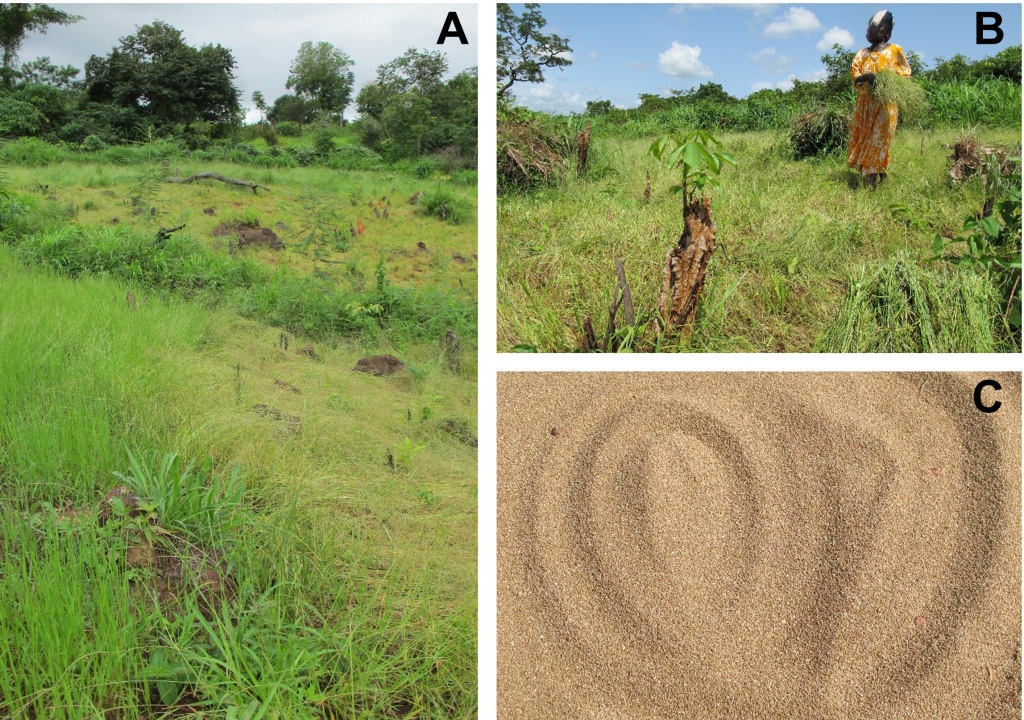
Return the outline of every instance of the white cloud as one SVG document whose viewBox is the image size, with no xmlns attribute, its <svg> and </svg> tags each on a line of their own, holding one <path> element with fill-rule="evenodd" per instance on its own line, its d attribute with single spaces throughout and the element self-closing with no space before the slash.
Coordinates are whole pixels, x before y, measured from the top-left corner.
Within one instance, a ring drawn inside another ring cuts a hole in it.
<svg viewBox="0 0 1024 720">
<path fill-rule="evenodd" d="M 584 91 L 588 93 L 589 94 L 595 93 L 596 92 L 598 88 L 593 85 L 589 85 L 584 88 Z"/>
<path fill-rule="evenodd" d="M 660 73 L 679 78 L 706 78 L 711 77 L 715 74 L 699 60 L 701 48 L 697 46 L 682 45 L 677 42 L 673 42 L 671 47 L 659 55 L 658 69 Z"/>
<path fill-rule="evenodd" d="M 774 47 L 768 47 L 756 53 L 748 53 L 746 57 L 763 66 L 763 74 L 783 74 L 787 72 L 790 65 L 798 61 L 798 58 L 784 55 L 779 55 Z"/>
<path fill-rule="evenodd" d="M 782 16 L 767 26 L 764 31 L 764 37 L 790 37 L 802 33 L 815 32 L 823 27 L 814 13 L 802 7 L 790 7 Z"/>
<path fill-rule="evenodd" d="M 599 60 L 599 54 L 595 51 L 591 51 L 586 54 L 586 59 L 590 61 L 595 61 Z"/>
<path fill-rule="evenodd" d="M 827 76 L 827 71 L 823 69 L 816 70 L 804 73 L 798 77 L 796 74 L 791 74 L 785 79 L 774 83 L 765 81 L 752 83 L 751 91 L 755 92 L 759 90 L 773 88 L 788 91 L 794 87 L 794 81 L 798 79 L 807 82 L 814 82 L 822 80 Z"/>
<path fill-rule="evenodd" d="M 531 87 L 528 92 L 527 105 L 534 110 L 558 113 L 563 113 L 581 110 L 585 108 L 585 103 L 579 93 L 570 94 L 549 84 L 545 83 L 535 87 Z"/>
<path fill-rule="evenodd" d="M 569 60 L 570 62 L 574 62 L 575 60 L 574 54 L 570 51 L 565 51 L 556 54 L 556 58 L 557 57 Z"/>
<path fill-rule="evenodd" d="M 627 61 L 626 66 L 634 69 L 642 71 L 646 70 L 648 66 L 645 62 L 639 61 Z"/>
<path fill-rule="evenodd" d="M 759 17 L 774 12 L 779 5 L 770 3 L 724 3 L 720 4 L 710 3 L 685 3 L 675 5 L 671 8 L 671 12 L 681 17 L 686 17 L 686 10 L 712 10 L 716 8 L 725 6 L 752 11 L 755 17 Z"/>
<path fill-rule="evenodd" d="M 815 47 L 820 51 L 830 51 L 834 45 L 838 44 L 846 48 L 852 48 L 855 43 L 853 36 L 850 32 L 838 26 L 836 26 L 826 31 Z"/>
</svg>

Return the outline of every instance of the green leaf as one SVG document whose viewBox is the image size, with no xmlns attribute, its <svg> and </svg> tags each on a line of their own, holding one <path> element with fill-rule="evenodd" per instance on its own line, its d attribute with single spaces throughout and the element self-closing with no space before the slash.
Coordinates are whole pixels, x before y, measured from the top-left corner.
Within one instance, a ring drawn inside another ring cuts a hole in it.
<svg viewBox="0 0 1024 720">
<path fill-rule="evenodd" d="M 155 669 L 161 669 L 167 666 L 165 651 L 163 647 L 156 647 L 150 654 L 150 666 Z"/>
<path fill-rule="evenodd" d="M 512 352 L 517 353 L 539 353 L 536 347 L 529 344 L 518 344 L 512 348 Z"/>
<path fill-rule="evenodd" d="M 177 701 L 180 695 L 180 687 L 178 682 L 171 680 L 158 680 L 156 684 L 160 695 L 161 700 L 166 706 L 174 705 Z"/>
<path fill-rule="evenodd" d="M 668 161 L 670 166 L 674 167 L 680 162 L 680 158 L 684 150 L 685 145 L 678 145 L 669 156 Z"/>
<path fill-rule="evenodd" d="M 698 145 L 698 150 L 707 162 L 709 167 L 713 172 L 718 173 L 720 170 L 720 161 L 712 152 L 703 146 Z"/>
<path fill-rule="evenodd" d="M 685 190 L 684 186 L 676 185 L 669 188 L 670 194 L 677 195 L 684 192 Z"/>
<path fill-rule="evenodd" d="M 683 146 L 683 150 L 682 154 L 684 163 L 691 167 L 696 168 L 700 164 L 701 158 L 699 147 L 696 143 L 688 143 Z"/>
<path fill-rule="evenodd" d="M 720 159 L 726 161 L 735 167 L 739 166 L 737 162 L 731 154 L 723 152 L 717 154 Z"/>
<path fill-rule="evenodd" d="M 999 235 L 1000 227 L 996 218 L 991 216 L 982 218 L 981 225 L 984 231 L 989 235 L 996 238 Z"/>
</svg>

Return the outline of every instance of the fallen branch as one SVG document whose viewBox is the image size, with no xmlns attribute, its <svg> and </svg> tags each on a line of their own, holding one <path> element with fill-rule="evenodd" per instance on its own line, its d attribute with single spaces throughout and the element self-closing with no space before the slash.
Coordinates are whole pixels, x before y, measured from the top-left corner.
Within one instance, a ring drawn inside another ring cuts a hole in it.
<svg viewBox="0 0 1024 720">
<path fill-rule="evenodd" d="M 179 226 L 171 228 L 161 228 L 157 231 L 154 244 L 159 244 L 170 239 L 171 234 L 185 228 L 186 225 L 184 223 Z"/>
<path fill-rule="evenodd" d="M 187 184 L 194 182 L 201 179 L 210 179 L 217 180 L 224 183 L 252 188 L 254 194 L 258 194 L 256 188 L 261 187 L 269 192 L 270 188 L 245 181 L 228 178 L 212 172 L 206 172 L 193 175 L 187 178 L 173 177 L 167 178 L 168 182 Z"/>
</svg>

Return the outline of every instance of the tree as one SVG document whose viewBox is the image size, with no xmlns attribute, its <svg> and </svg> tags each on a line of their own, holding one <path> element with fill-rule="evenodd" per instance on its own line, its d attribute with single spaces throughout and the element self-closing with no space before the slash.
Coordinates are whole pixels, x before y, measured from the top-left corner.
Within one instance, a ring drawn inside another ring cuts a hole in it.
<svg viewBox="0 0 1024 720">
<path fill-rule="evenodd" d="M 242 112 L 239 101 L 240 93 L 233 85 L 235 63 L 230 50 L 219 45 L 205 45 L 198 49 L 186 44 L 180 31 L 161 21 L 139 27 L 136 34 L 121 38 L 121 45 L 104 58 L 93 55 L 86 64 L 85 93 L 89 101 L 115 105 L 134 109 L 143 121 L 158 124 L 191 124 L 197 120 L 221 124 L 237 122 Z"/>
<path fill-rule="evenodd" d="M 933 79 L 940 81 L 953 81 L 957 82 L 969 79 L 972 75 L 971 69 L 972 61 L 964 55 L 958 53 L 948 60 L 941 57 L 935 57 L 935 66 L 932 72 Z"/>
<path fill-rule="evenodd" d="M 911 68 L 911 77 L 920 78 L 925 71 L 926 65 L 924 60 L 918 52 L 909 49 L 905 54 L 906 59 Z"/>
<path fill-rule="evenodd" d="M 393 95 L 386 103 L 382 120 L 385 126 L 391 130 L 391 138 L 396 144 L 402 155 L 417 157 L 424 153 L 423 138 L 437 123 L 437 119 L 432 112 L 432 101 L 417 88 L 412 88 L 409 92 Z"/>
<path fill-rule="evenodd" d="M 610 100 L 596 100 L 594 101 L 587 101 L 586 106 L 585 115 L 590 116 L 606 115 L 611 111 L 612 105 Z"/>
<path fill-rule="evenodd" d="M 254 91 L 252 95 L 252 100 L 256 107 L 260 112 L 260 124 L 263 124 L 265 116 L 268 110 L 269 109 L 261 92 L 259 91 Z"/>
<path fill-rule="evenodd" d="M 49 57 L 44 56 L 32 61 L 22 64 L 17 73 L 20 86 L 35 85 L 47 85 L 63 90 L 68 90 L 81 83 L 73 80 L 81 71 L 69 65 L 61 67 L 51 64 Z"/>
<path fill-rule="evenodd" d="M 292 63 L 286 87 L 295 90 L 297 95 L 315 101 L 321 109 L 331 113 L 338 113 L 342 122 L 345 108 L 352 102 L 354 75 L 350 68 L 355 64 L 347 55 L 327 42 L 321 42 L 315 45 L 308 41 L 302 44 L 295 59 Z"/>
<path fill-rule="evenodd" d="M 544 79 L 543 69 L 569 66 L 573 61 L 565 55 L 572 52 L 567 40 L 556 35 L 544 35 L 539 32 L 547 24 L 540 12 L 538 3 L 526 3 L 524 13 L 518 17 L 507 3 L 498 3 L 497 67 L 498 81 L 505 83 L 498 91 L 498 96 L 503 96 L 515 82 L 543 83 Z"/>
<path fill-rule="evenodd" d="M 824 55 L 819 59 L 825 66 L 828 74 L 824 80 L 824 94 L 826 99 L 833 98 L 841 98 L 851 102 L 853 97 L 853 89 L 851 71 L 853 62 L 857 54 L 856 50 L 846 50 L 842 45 L 835 43 L 832 49 L 832 53 Z"/>
<path fill-rule="evenodd" d="M 737 102 L 737 99 L 727 93 L 721 84 L 709 82 L 703 83 L 696 89 L 691 88 L 685 95 L 695 102 L 702 102 L 706 101 L 716 103 L 728 104 Z"/>
<path fill-rule="evenodd" d="M 421 92 L 428 93 L 435 89 L 441 84 L 443 76 L 448 70 L 447 59 L 443 53 L 437 52 L 420 51 L 411 47 L 399 58 L 379 66 L 377 82 L 391 93 L 405 93 L 415 88 Z"/>
<path fill-rule="evenodd" d="M 267 119 L 273 123 L 289 121 L 299 123 L 300 125 L 309 123 L 316 108 L 315 103 L 306 100 L 293 94 L 284 94 L 276 99 L 267 114 Z"/>
<path fill-rule="evenodd" d="M 1019 85 L 1022 80 L 1022 45 L 1017 45 L 1006 48 L 993 56 L 984 58 L 975 64 L 976 75 L 983 76 L 989 75 L 1006 79 Z"/>
<path fill-rule="evenodd" d="M 2 53 L 2 66 L 6 69 L 13 68 L 18 52 L 27 33 L 34 32 L 45 34 L 49 25 L 68 25 L 83 20 L 82 16 L 73 15 L 44 4 L 0 3 L 0 53 Z"/>
</svg>

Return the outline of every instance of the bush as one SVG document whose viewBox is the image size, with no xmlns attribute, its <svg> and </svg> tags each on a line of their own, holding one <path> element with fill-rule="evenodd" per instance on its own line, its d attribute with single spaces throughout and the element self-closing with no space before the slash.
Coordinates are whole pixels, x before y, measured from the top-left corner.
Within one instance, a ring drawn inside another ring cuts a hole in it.
<svg viewBox="0 0 1024 720">
<path fill-rule="evenodd" d="M 336 149 L 334 142 L 332 133 L 327 130 L 321 130 L 314 135 L 313 145 L 313 149 L 316 154 L 325 157 L 329 157 Z"/>
<path fill-rule="evenodd" d="M 290 121 L 284 121 L 277 124 L 275 128 L 278 134 L 285 137 L 301 137 L 301 127 L 298 122 Z"/>
<path fill-rule="evenodd" d="M 279 142 L 278 135 L 270 124 L 264 126 L 261 135 L 269 147 L 276 146 Z"/>
<path fill-rule="evenodd" d="M 7 94 L 0 94 L 0 135 L 12 137 L 17 136 L 29 136 L 37 134 L 41 129 L 45 119 L 43 115 L 35 107 L 29 103 L 18 100 Z"/>
<path fill-rule="evenodd" d="M 344 145 L 333 153 L 327 165 L 332 169 L 345 170 L 373 170 L 382 167 L 384 163 L 383 158 L 367 148 L 356 145 Z"/>
<path fill-rule="evenodd" d="M 428 159 L 424 159 L 416 164 L 413 169 L 413 175 L 419 179 L 428 179 L 438 171 L 438 165 L 435 161 Z"/>
<path fill-rule="evenodd" d="M 318 155 L 313 149 L 306 147 L 287 147 L 286 151 L 295 161 L 300 166 L 305 167 L 314 166 L 319 159 Z"/>
<path fill-rule="evenodd" d="M 89 135 L 81 144 L 84 150 L 92 152 L 102 150 L 108 147 L 107 143 L 95 135 Z"/>
</svg>

